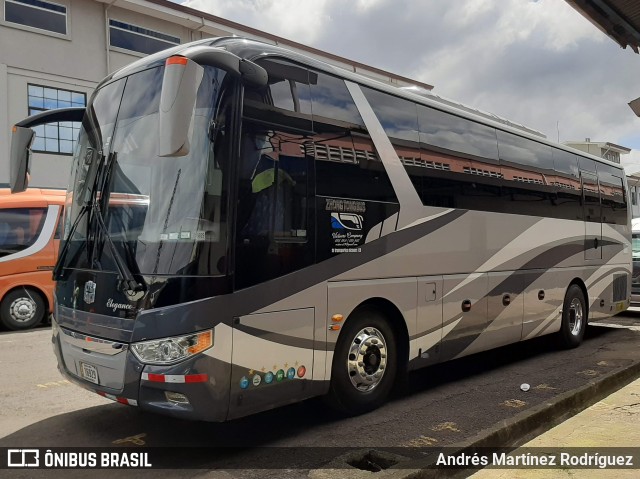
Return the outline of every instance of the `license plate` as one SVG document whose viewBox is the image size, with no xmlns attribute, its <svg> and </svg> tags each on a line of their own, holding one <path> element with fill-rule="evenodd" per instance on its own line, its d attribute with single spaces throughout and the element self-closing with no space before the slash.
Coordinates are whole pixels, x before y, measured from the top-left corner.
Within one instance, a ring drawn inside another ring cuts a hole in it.
<svg viewBox="0 0 640 479">
<path fill-rule="evenodd" d="M 95 384 L 99 384 L 97 368 L 89 364 L 84 363 L 80 363 L 80 370 L 82 378 Z"/>
</svg>

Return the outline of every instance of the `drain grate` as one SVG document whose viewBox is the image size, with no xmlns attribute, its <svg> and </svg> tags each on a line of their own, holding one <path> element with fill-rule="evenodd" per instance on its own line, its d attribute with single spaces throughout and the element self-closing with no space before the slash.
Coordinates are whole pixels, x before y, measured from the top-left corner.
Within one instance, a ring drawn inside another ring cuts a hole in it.
<svg viewBox="0 0 640 479">
<path fill-rule="evenodd" d="M 370 450 L 363 453 L 361 456 L 349 459 L 346 463 L 358 469 L 373 472 L 379 472 L 387 469 L 399 463 L 399 461 L 393 458 L 388 455 L 375 450 Z"/>
</svg>

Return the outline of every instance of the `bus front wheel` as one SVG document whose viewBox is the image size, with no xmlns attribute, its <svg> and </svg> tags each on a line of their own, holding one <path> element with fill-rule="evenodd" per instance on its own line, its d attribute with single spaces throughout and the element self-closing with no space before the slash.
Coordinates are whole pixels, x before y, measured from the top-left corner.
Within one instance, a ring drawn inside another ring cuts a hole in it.
<svg viewBox="0 0 640 479">
<path fill-rule="evenodd" d="M 557 334 L 557 339 L 561 347 L 569 349 L 579 346 L 584 338 L 588 317 L 585 298 L 582 290 L 577 284 L 572 284 L 568 289 L 563 304 L 561 329 Z"/>
<path fill-rule="evenodd" d="M 346 322 L 338 339 L 334 353 L 330 389 L 326 399 L 330 406 L 346 414 L 355 415 L 370 411 L 382 405 L 392 390 L 396 377 L 398 364 L 397 344 L 394 332 L 386 318 L 376 309 L 367 307 L 356 311 Z"/>
<path fill-rule="evenodd" d="M 41 295 L 37 292 L 29 288 L 22 287 L 10 292 L 5 296 L 0 304 L 0 320 L 4 326 L 10 330 L 23 330 L 32 328 L 41 322 L 45 314 L 45 305 Z"/>
</svg>

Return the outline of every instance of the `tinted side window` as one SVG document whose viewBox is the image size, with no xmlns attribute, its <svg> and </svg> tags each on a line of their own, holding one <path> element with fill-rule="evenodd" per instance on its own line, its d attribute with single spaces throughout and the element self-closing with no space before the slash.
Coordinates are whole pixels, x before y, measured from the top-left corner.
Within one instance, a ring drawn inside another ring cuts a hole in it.
<svg viewBox="0 0 640 479">
<path fill-rule="evenodd" d="M 268 87 L 273 106 L 277 108 L 307 114 L 311 114 L 311 102 L 309 86 L 309 71 L 303 67 L 282 60 L 274 59 L 260 61 L 260 65 L 266 69 L 269 76 L 269 83 Z"/>
<path fill-rule="evenodd" d="M 37 240 L 46 216 L 46 208 L 8 208 L 6 209 L 0 209 L 0 257 L 12 254 L 23 250 L 30 246 Z"/>
<path fill-rule="evenodd" d="M 584 215 L 584 221 L 599 223 L 602 221 L 599 184 L 597 176 L 587 172 L 581 172 Z"/>
<path fill-rule="evenodd" d="M 430 145 L 433 150 L 445 152 L 454 152 L 463 156 L 468 156 L 472 158 L 479 158 L 498 161 L 498 153 L 495 129 L 479 123 L 431 108 L 419 105 L 418 110 L 420 141 L 426 145 Z"/>
<path fill-rule="evenodd" d="M 596 161 L 595 161 L 591 159 L 580 156 L 578 156 L 579 169 L 583 171 L 585 171 L 589 172 L 593 174 L 596 174 Z"/>
<path fill-rule="evenodd" d="M 583 214 L 581 200 L 581 187 L 577 157 L 575 154 L 554 148 L 553 154 L 555 171 L 555 177 L 553 183 L 556 187 L 557 191 L 556 207 L 554 209 L 556 217 L 565 219 L 576 220 L 583 220 Z"/>
<path fill-rule="evenodd" d="M 602 206 L 602 222 L 612 224 L 621 224 L 623 225 L 627 223 L 627 207 L 626 194 L 623 181 L 621 177 L 623 171 L 608 165 L 600 164 L 596 165 L 599 180 Z"/>
<path fill-rule="evenodd" d="M 420 163 L 420 155 L 417 107 L 415 103 L 381 92 L 362 86 L 362 91 L 384 129 L 405 169 L 410 177 L 419 195 L 422 194 L 423 168 Z"/>
<path fill-rule="evenodd" d="M 359 125 L 364 129 L 364 124 L 355 104 L 343 80 L 324 73 L 310 71 L 311 92 L 314 120 L 321 122 L 330 118 L 332 124 L 338 123 L 348 126 Z"/>
<path fill-rule="evenodd" d="M 243 288 L 284 275 L 313 263 L 314 257 L 312 210 L 311 161 L 305 154 L 301 137 L 272 126 L 245 120 L 243 124 L 240 167 L 238 186 L 236 244 L 236 287 Z"/>
<path fill-rule="evenodd" d="M 367 132 L 357 109 L 343 80 L 321 73 L 310 72 L 312 79 L 311 87 L 314 133 L 312 140 L 306 143 L 307 153 L 315 158 L 316 180 L 316 195 L 374 201 L 397 202 L 396 196 L 385 169 Z"/>
<path fill-rule="evenodd" d="M 313 263 L 315 259 L 313 208 L 313 163 L 307 152 L 312 134 L 312 122 L 308 70 L 291 63 L 270 60 L 261 64 L 269 72 L 269 85 L 263 89 L 246 89 L 244 97 L 240 166 L 238 176 L 236 240 L 235 283 L 236 288 L 248 287 L 293 272 Z"/>
<path fill-rule="evenodd" d="M 550 217 L 555 217 L 556 188 L 553 184 L 553 177 L 555 176 L 552 147 L 503 131 L 497 131 L 498 147 L 500 154 L 500 165 L 503 176 L 504 193 L 506 197 L 505 205 L 508 213 Z"/>
<path fill-rule="evenodd" d="M 365 87 L 362 87 L 362 91 L 382 125 L 388 137 L 396 144 L 403 144 L 418 148 L 416 147 L 419 140 L 418 131 L 417 105 L 413 102 Z"/>
<path fill-rule="evenodd" d="M 600 189 L 596 169 L 596 161 L 578 155 L 578 162 L 580 171 L 582 186 L 582 199 L 584 215 L 584 221 L 597 223 L 602 221 L 601 208 Z"/>
<path fill-rule="evenodd" d="M 498 161 L 497 143 L 495 129 L 460 117 L 424 106 L 418 104 L 419 137 L 421 153 L 417 168 L 413 168 L 414 174 L 422 174 L 422 200 L 425 205 L 498 212 L 503 210 L 500 183 L 501 174 Z"/>
<path fill-rule="evenodd" d="M 291 62 L 275 59 L 269 59 L 258 62 L 261 66 L 265 68 L 269 76 L 268 85 L 263 89 L 245 89 L 245 116 L 260 121 L 283 125 L 289 129 L 294 128 L 308 132 L 312 131 L 311 106 L 311 101 L 309 84 L 310 80 L 308 70 Z"/>
</svg>

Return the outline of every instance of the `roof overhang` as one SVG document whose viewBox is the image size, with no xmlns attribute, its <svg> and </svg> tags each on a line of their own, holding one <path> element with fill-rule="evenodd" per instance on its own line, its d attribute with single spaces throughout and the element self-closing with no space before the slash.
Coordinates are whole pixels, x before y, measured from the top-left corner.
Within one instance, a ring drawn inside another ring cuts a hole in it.
<svg viewBox="0 0 640 479">
<path fill-rule="evenodd" d="M 627 154 L 631 152 L 631 149 L 629 148 L 608 142 L 604 143 L 603 147 L 608 149 L 612 151 L 615 151 L 622 154 Z"/>
<path fill-rule="evenodd" d="M 619 44 L 622 48 L 631 47 L 636 53 L 640 53 L 640 3 L 636 0 L 566 0 L 570 5 L 593 23 L 593 24 Z"/>
</svg>

